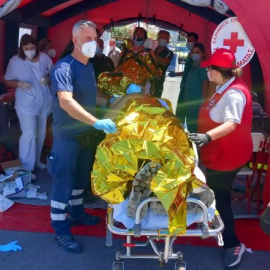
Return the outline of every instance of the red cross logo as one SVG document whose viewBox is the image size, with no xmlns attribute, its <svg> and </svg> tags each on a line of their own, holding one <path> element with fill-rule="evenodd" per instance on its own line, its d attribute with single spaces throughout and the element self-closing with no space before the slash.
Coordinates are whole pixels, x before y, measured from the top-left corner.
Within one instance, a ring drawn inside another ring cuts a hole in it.
<svg viewBox="0 0 270 270">
<path fill-rule="evenodd" d="M 231 38 L 229 39 L 224 39 L 223 44 L 225 46 L 229 46 L 231 51 L 234 53 L 236 53 L 238 45 L 239 46 L 244 46 L 244 39 L 238 39 L 238 32 L 232 32 L 231 34 Z"/>
</svg>

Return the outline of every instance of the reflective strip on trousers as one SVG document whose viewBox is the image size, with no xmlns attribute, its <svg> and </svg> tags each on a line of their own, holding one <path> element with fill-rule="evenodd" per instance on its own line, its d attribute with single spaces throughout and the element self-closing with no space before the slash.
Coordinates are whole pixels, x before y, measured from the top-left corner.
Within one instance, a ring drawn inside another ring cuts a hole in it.
<svg viewBox="0 0 270 270">
<path fill-rule="evenodd" d="M 51 220 L 56 221 L 65 221 L 67 216 L 67 214 L 52 214 L 51 212 Z"/>
<path fill-rule="evenodd" d="M 69 204 L 72 206 L 78 205 L 82 205 L 83 203 L 83 199 L 82 198 L 80 199 L 74 199 L 69 201 Z"/>
<path fill-rule="evenodd" d="M 72 191 L 71 195 L 74 196 L 75 196 L 79 195 L 83 193 L 84 189 L 79 189 L 77 190 L 72 190 Z"/>
<path fill-rule="evenodd" d="M 63 210 L 67 207 L 67 204 L 66 204 L 59 202 L 51 200 L 51 207 Z"/>
</svg>

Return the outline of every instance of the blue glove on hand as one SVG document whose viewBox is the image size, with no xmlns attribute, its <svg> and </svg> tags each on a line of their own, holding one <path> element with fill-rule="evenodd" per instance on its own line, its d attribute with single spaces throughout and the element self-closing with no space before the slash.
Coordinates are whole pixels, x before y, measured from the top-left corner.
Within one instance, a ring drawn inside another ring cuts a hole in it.
<svg viewBox="0 0 270 270">
<path fill-rule="evenodd" d="M 17 240 L 12 242 L 11 242 L 5 245 L 0 245 L 0 251 L 4 252 L 13 251 L 15 252 L 19 250 L 22 250 L 22 247 L 16 244 L 19 242 Z"/>
<path fill-rule="evenodd" d="M 98 130 L 104 130 L 105 133 L 113 133 L 117 130 L 116 125 L 111 119 L 104 119 L 102 120 L 98 120 L 94 123 L 93 127 Z"/>
<path fill-rule="evenodd" d="M 178 75 L 174 72 L 169 72 L 168 75 L 170 77 L 176 77 Z"/>
</svg>

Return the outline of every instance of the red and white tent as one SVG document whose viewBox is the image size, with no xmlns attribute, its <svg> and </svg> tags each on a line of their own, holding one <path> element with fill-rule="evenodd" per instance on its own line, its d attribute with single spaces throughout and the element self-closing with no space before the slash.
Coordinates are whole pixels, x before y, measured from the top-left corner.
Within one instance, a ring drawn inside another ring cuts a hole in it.
<svg viewBox="0 0 270 270">
<path fill-rule="evenodd" d="M 214 1 L 206 0 L 136 0 L 131 1 L 125 0 L 36 0 L 0 0 L 0 23 L 0 74 L 3 73 L 8 60 L 12 55 L 16 53 L 17 45 L 15 39 L 20 24 L 33 25 L 37 26 L 37 35 L 40 37 L 49 36 L 53 41 L 57 51 L 61 52 L 70 38 L 72 25 L 80 19 L 88 19 L 94 21 L 97 25 L 99 29 L 109 28 L 113 26 L 122 25 L 135 21 L 139 21 L 162 26 L 185 33 L 193 31 L 197 32 L 200 37 L 200 41 L 206 45 L 209 52 L 210 50 L 210 43 L 212 35 L 217 25 L 225 19 L 232 16 L 237 16 L 253 45 L 257 53 L 260 65 L 253 67 L 253 62 L 245 67 L 245 80 L 250 86 L 258 83 L 258 76 L 256 72 L 261 67 L 263 76 L 260 80 L 264 90 L 266 112 L 270 113 L 270 21 L 268 17 L 270 13 L 270 0 L 264 0 L 257 1 L 251 0 L 216 0 Z M 224 10 L 224 15 L 217 11 L 216 7 L 224 4 L 228 4 L 229 10 Z"/>
</svg>

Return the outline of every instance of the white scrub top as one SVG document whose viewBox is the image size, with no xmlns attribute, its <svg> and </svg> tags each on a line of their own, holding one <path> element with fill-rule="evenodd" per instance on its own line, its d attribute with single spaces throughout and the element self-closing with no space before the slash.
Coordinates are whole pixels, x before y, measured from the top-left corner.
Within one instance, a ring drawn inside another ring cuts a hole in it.
<svg viewBox="0 0 270 270">
<path fill-rule="evenodd" d="M 245 105 L 246 105 L 246 98 L 243 92 L 239 90 L 235 89 L 229 89 L 225 94 L 219 101 L 210 111 L 210 117 L 214 122 L 219 123 L 224 123 L 229 121 L 232 122 L 239 124 L 241 123 L 243 113 Z M 217 87 L 216 92 L 217 93 L 222 94 L 235 79 L 235 77 L 233 77 L 223 85 L 221 87 Z M 216 94 L 214 94 L 211 99 L 213 99 L 215 95 Z"/>
<path fill-rule="evenodd" d="M 51 95 L 50 90 L 48 85 L 43 85 L 41 82 L 42 78 L 50 74 L 50 70 L 52 66 L 52 60 L 47 54 L 40 52 L 39 56 L 39 60 L 36 62 L 32 62 L 27 58 L 24 60 L 20 58 L 16 55 L 10 59 L 5 76 L 5 80 L 16 80 L 30 83 L 31 87 L 28 89 L 23 89 L 19 87 L 16 88 L 15 97 L 15 108 L 17 112 L 33 115 L 40 115 L 42 110 L 47 114 L 51 111 Z"/>
</svg>

